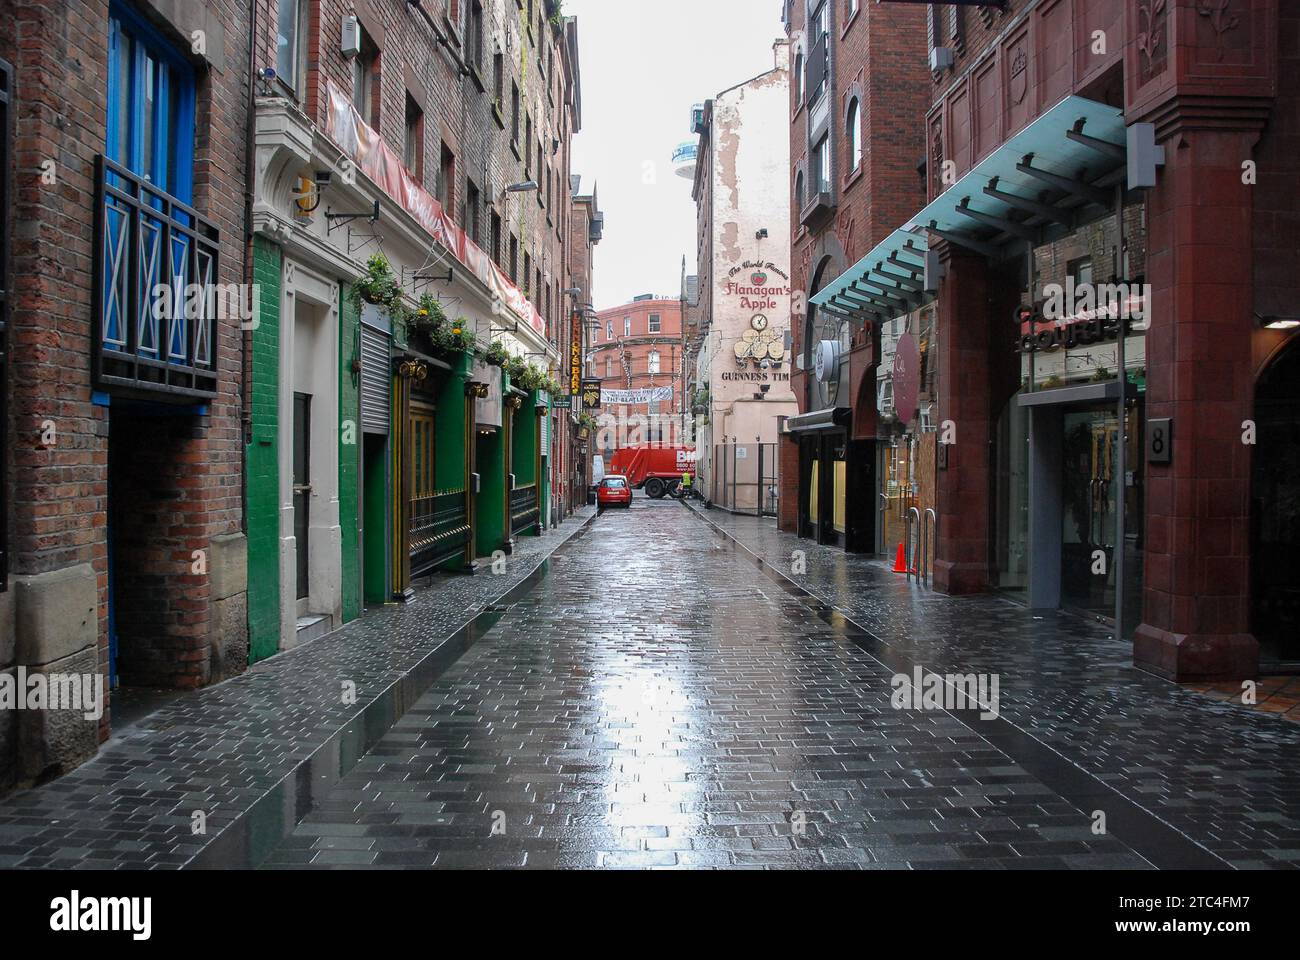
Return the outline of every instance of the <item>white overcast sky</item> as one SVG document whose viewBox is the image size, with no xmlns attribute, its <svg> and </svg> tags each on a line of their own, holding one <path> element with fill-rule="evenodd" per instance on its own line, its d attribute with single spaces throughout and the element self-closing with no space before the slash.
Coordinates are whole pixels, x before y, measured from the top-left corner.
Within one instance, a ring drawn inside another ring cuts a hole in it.
<svg viewBox="0 0 1300 960">
<path fill-rule="evenodd" d="M 564 14 L 578 17 L 582 88 L 582 131 L 574 141 L 572 173 L 581 175 L 583 194 L 597 186 L 599 203 L 606 216 L 605 236 L 595 251 L 594 302 L 597 309 L 619 305 L 642 293 L 678 296 L 682 256 L 686 255 L 688 275 L 696 272 L 695 213 L 690 182 L 675 175 L 670 161 L 675 146 L 694 137 L 689 130 L 690 106 L 773 68 L 772 42 L 784 36 L 780 0 L 564 0 Z M 773 136 L 788 136 L 786 129 L 773 132 Z"/>
</svg>

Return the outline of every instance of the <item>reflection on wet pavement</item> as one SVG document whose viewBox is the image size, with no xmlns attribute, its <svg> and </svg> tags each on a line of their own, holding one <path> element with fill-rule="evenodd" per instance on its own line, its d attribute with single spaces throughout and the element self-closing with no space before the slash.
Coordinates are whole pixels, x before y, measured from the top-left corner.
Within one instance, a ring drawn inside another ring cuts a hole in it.
<svg viewBox="0 0 1300 960">
<path fill-rule="evenodd" d="M 515 602 L 311 811 L 265 863 L 271 867 L 855 867 L 882 868 L 1145 867 L 1149 863 L 1115 836 L 1094 834 L 1090 816 L 949 711 L 893 709 L 891 670 L 849 633 L 758 572 L 751 558 L 708 529 L 679 504 L 638 501 L 632 511 L 607 513 L 557 555 L 551 572 Z"/>
</svg>

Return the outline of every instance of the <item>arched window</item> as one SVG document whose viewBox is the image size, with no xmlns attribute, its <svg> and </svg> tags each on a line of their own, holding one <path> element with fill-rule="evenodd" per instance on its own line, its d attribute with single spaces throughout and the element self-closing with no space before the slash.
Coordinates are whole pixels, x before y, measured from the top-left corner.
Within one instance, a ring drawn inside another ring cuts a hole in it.
<svg viewBox="0 0 1300 960">
<path fill-rule="evenodd" d="M 803 104 L 803 79 L 805 64 L 805 59 L 801 50 L 796 56 L 793 73 L 791 81 L 794 98 L 794 102 L 796 109 Z"/>
<path fill-rule="evenodd" d="M 861 165 L 863 153 L 862 146 L 860 103 L 858 99 L 854 98 L 849 105 L 846 132 L 846 140 L 849 157 L 849 171 L 857 171 Z"/>
<path fill-rule="evenodd" d="M 800 215 L 803 210 L 805 202 L 805 179 L 803 171 L 801 170 L 797 173 L 795 189 L 796 216 Z"/>
</svg>

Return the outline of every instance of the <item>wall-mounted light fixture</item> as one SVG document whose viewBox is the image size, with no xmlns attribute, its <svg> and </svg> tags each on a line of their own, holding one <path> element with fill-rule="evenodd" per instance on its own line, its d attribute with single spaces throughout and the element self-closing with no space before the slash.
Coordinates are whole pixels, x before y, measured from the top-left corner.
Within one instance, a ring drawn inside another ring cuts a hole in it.
<svg viewBox="0 0 1300 960">
<path fill-rule="evenodd" d="M 1255 314 L 1256 319 L 1264 329 L 1279 330 L 1285 330 L 1294 329 L 1300 326 L 1300 318 L 1295 317 L 1267 316 Z"/>
</svg>

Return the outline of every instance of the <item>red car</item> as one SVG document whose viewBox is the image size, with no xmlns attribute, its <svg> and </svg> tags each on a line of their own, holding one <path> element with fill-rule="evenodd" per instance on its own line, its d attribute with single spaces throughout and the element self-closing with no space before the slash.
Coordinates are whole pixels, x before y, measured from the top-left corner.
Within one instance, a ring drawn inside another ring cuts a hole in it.
<svg viewBox="0 0 1300 960">
<path fill-rule="evenodd" d="M 597 504 L 600 509 L 608 507 L 619 506 L 630 508 L 632 504 L 632 490 L 627 478 L 620 475 L 606 475 L 598 486 L 597 493 Z"/>
</svg>

